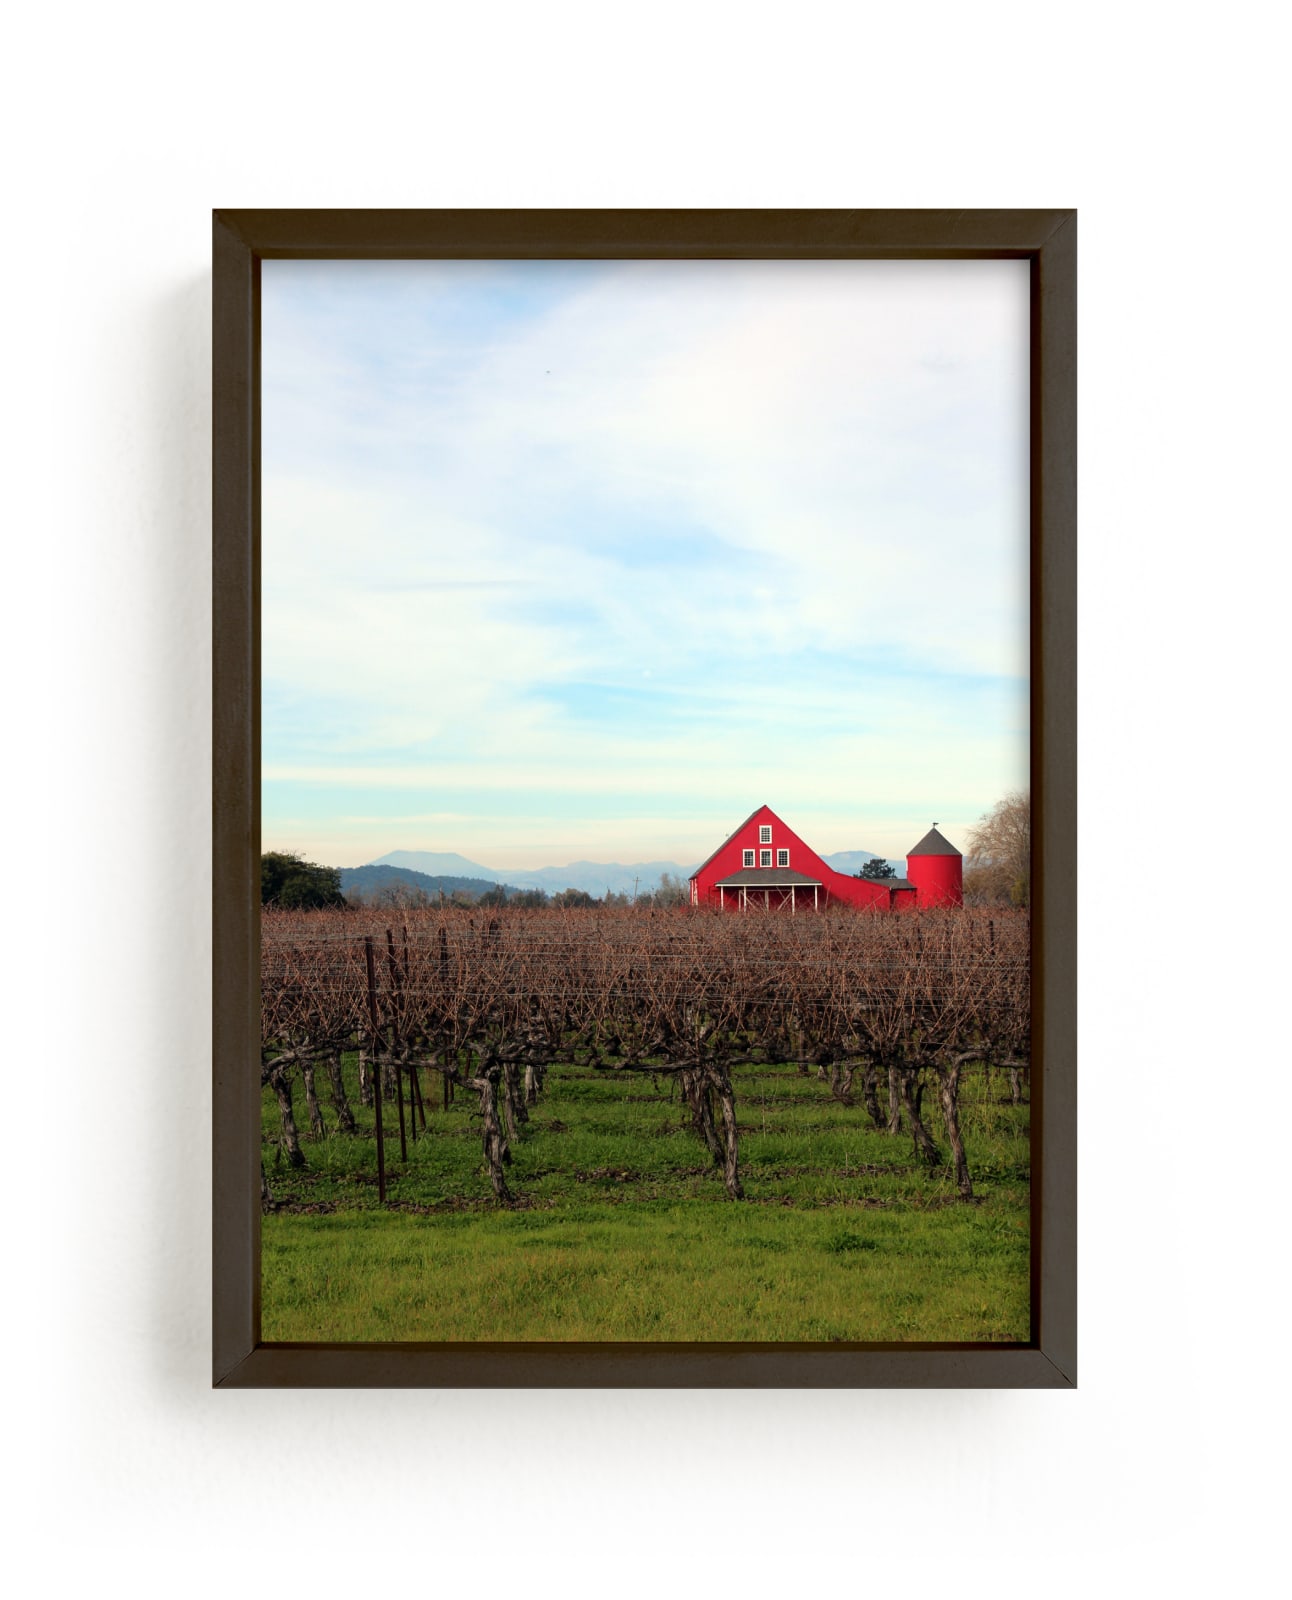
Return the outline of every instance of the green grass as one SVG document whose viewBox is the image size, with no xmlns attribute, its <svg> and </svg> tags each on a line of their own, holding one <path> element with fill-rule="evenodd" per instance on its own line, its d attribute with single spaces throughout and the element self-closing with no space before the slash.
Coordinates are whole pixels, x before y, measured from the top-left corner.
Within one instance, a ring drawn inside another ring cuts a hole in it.
<svg viewBox="0 0 1292 1600">
<path fill-rule="evenodd" d="M 277 1106 L 267 1093 L 263 1121 L 265 1164 L 279 1209 L 264 1218 L 262 1258 L 263 1334 L 268 1340 L 567 1340 L 1026 1341 L 1029 1336 L 1029 1109 L 998 1103 L 1005 1084 L 970 1075 L 962 1116 L 977 1199 L 964 1205 L 945 1170 L 931 1173 L 915 1159 L 910 1140 L 873 1131 L 863 1107 L 836 1105 L 823 1084 L 790 1068 L 744 1069 L 736 1079 L 744 1203 L 733 1202 L 666 1084 L 568 1065 L 553 1068 L 507 1171 L 517 1206 L 496 1207 L 482 1166 L 476 1096 L 460 1092 L 445 1112 L 437 1074 L 424 1074 L 428 1127 L 401 1164 L 394 1107 L 385 1113 L 389 1207 L 378 1206 L 372 1111 L 359 1108 L 352 1057 L 345 1071 L 361 1135 L 303 1141 L 309 1169 L 295 1172 L 281 1162 Z M 303 1094 L 297 1086 L 297 1123 L 306 1126 Z M 328 1127 L 336 1122 L 319 1075 Z"/>
</svg>

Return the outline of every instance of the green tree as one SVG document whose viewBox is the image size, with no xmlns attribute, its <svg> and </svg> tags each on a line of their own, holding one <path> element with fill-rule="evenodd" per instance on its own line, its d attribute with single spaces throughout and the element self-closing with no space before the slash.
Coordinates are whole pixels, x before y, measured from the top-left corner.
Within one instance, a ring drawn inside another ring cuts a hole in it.
<svg viewBox="0 0 1292 1600">
<path fill-rule="evenodd" d="M 597 903 L 592 895 L 585 891 L 568 886 L 564 891 L 552 897 L 552 905 L 563 908 L 589 908 Z"/>
<path fill-rule="evenodd" d="M 896 876 L 894 868 L 886 861 L 880 858 L 875 858 L 866 862 L 856 876 L 868 879 L 888 879 Z"/>
<path fill-rule="evenodd" d="M 329 906 L 340 906 L 346 903 L 340 889 L 340 870 L 315 864 L 292 852 L 267 852 L 262 855 L 261 875 L 262 905 L 275 905 L 285 909 L 311 909 Z"/>
</svg>

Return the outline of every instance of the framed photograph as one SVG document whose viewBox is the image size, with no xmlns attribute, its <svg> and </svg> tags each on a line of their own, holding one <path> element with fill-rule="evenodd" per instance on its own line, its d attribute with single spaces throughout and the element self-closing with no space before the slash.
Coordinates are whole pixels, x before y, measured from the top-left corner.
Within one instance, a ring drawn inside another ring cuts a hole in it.
<svg viewBox="0 0 1292 1600">
<path fill-rule="evenodd" d="M 218 1386 L 1076 1386 L 1076 213 L 1053 212 L 219 211 L 214 216 L 214 1385 Z"/>
</svg>

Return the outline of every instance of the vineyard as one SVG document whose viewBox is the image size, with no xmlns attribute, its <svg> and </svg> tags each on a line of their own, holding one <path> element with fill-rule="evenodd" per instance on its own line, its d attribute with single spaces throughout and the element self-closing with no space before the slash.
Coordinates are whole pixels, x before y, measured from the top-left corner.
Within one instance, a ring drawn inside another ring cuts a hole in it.
<svg viewBox="0 0 1292 1600">
<path fill-rule="evenodd" d="M 659 1337 L 1026 1337 L 1030 926 L 1025 913 L 968 911 L 785 917 L 629 908 L 560 911 L 501 909 L 265 911 L 262 935 L 262 1027 L 264 1266 L 267 1337 L 455 1337 L 434 1306 L 456 1304 L 468 1337 L 638 1336 L 620 1325 L 628 1275 L 655 1284 L 636 1309 Z M 894 1265 L 888 1321 L 848 1322 L 858 1260 Z M 568 1270 L 552 1290 L 546 1246 L 565 1225 L 566 1245 L 586 1244 L 591 1282 Z M 764 1332 L 749 1307 L 748 1251 L 781 1257 L 761 1299 Z M 660 1319 L 659 1294 L 689 1295 L 703 1279 L 702 1310 Z M 941 1308 L 929 1320 L 909 1311 L 929 1294 Z M 553 1307 L 520 1306 L 542 1284 Z M 730 1273 L 732 1313 L 716 1315 Z M 978 1300 L 985 1283 L 1011 1311 Z M 973 1299 L 969 1321 L 948 1307 Z M 804 1250 L 820 1270 L 799 1271 Z"/>
</svg>

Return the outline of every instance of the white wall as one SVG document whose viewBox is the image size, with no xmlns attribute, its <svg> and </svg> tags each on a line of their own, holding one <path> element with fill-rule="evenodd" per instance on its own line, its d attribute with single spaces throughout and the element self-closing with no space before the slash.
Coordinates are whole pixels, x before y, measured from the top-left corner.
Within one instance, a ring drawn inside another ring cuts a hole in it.
<svg viewBox="0 0 1292 1600">
<path fill-rule="evenodd" d="M 1286 679 L 1283 573 L 1286 372 L 1285 205 L 1274 178 L 1276 55 L 1260 5 L 1231 4 L 1220 21 L 1178 7 L 898 6 L 425 6 L 151 5 L 29 9 L 9 24 L 5 146 L 6 667 L 13 708 L 3 841 L 9 890 L 7 1195 L 8 1503 L 39 1594 L 119 1579 L 144 1595 L 259 1590 L 318 1573 L 324 1593 L 485 1588 L 481 1501 L 502 1513 L 487 1538 L 512 1587 L 691 1593 L 720 1580 L 727 1531 L 744 1593 L 925 1592 L 958 1582 L 965 1596 L 1248 1588 L 1274 1547 L 1277 1426 L 1288 1157 L 1268 1088 L 1282 1049 L 1271 895 L 1255 907 L 1246 851 L 1290 826 L 1262 729 L 1261 690 Z M 212 1394 L 208 1387 L 208 219 L 212 205 L 598 205 L 1077 205 L 1082 209 L 1083 1001 L 1082 1389 L 1076 1394 Z M 1146 921 L 1107 889 L 1139 870 L 1154 890 Z M 1179 870 L 1214 850 L 1230 877 Z"/>
</svg>

